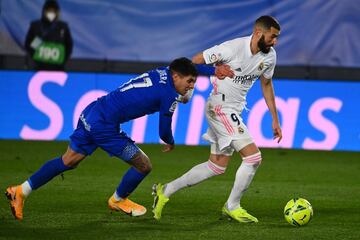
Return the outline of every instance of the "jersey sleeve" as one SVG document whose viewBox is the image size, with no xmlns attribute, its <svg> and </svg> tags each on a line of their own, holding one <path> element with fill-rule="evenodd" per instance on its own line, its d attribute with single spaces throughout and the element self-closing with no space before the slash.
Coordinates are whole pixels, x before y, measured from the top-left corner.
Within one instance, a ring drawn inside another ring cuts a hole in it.
<svg viewBox="0 0 360 240">
<path fill-rule="evenodd" d="M 210 76 L 215 75 L 215 67 L 211 66 L 212 65 L 200 64 L 195 64 L 195 66 L 199 75 L 201 75 Z"/>
<path fill-rule="evenodd" d="M 203 51 L 203 56 L 206 64 L 223 63 L 229 62 L 231 60 L 234 53 L 233 49 L 233 45 L 234 45 L 232 41 L 228 41 L 218 45 L 216 45 L 210 48 Z"/>
<path fill-rule="evenodd" d="M 274 50 L 273 58 L 270 65 L 267 69 L 266 68 L 263 74 L 262 74 L 265 78 L 270 79 L 273 77 L 275 67 L 276 63 L 276 53 Z"/>
<path fill-rule="evenodd" d="M 170 144 L 174 144 L 174 138 L 173 138 L 171 126 L 172 122 L 172 117 L 178 103 L 174 98 L 173 101 L 166 100 L 168 99 L 163 99 L 161 105 L 159 115 L 159 135 L 162 141 L 163 140 L 165 143 Z"/>
</svg>

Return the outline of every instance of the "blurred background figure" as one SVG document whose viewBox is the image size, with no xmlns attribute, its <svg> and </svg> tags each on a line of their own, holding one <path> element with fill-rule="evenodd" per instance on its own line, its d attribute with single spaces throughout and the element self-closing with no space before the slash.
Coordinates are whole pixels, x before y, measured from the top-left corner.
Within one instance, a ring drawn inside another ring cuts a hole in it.
<svg viewBox="0 0 360 240">
<path fill-rule="evenodd" d="M 66 22 L 60 20 L 60 8 L 58 2 L 55 0 L 46 0 L 43 6 L 41 18 L 42 19 L 31 22 L 30 27 L 27 33 L 25 43 L 25 47 L 30 59 L 30 61 L 36 70 L 63 70 L 67 61 L 71 55 L 73 46 L 73 42 L 69 28 Z"/>
</svg>

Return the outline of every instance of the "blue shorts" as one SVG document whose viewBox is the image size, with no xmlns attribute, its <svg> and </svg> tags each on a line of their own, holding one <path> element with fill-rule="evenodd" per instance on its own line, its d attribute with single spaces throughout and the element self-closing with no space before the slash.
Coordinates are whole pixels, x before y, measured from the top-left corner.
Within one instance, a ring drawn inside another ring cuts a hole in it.
<svg viewBox="0 0 360 240">
<path fill-rule="evenodd" d="M 134 156 L 134 155 L 140 151 L 139 147 L 135 144 L 133 140 L 127 136 L 125 132 L 121 131 L 120 126 L 117 124 L 105 122 L 101 113 L 97 108 L 96 101 L 87 106 L 80 116 L 77 126 L 70 138 L 70 148 L 76 152 L 86 155 L 90 155 L 99 147 L 105 151 L 111 156 L 115 156 L 129 162 Z"/>
</svg>

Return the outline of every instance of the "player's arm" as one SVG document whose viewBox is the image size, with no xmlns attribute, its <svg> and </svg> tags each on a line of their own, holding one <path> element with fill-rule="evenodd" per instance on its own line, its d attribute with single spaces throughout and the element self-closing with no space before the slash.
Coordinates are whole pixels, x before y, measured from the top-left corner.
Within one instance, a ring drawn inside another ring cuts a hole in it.
<svg viewBox="0 0 360 240">
<path fill-rule="evenodd" d="M 160 110 L 159 115 L 159 135 L 162 141 L 166 143 L 162 151 L 164 152 L 168 152 L 172 150 L 173 150 L 175 145 L 171 127 L 172 125 L 172 117 L 175 110 L 177 106 L 177 101 L 169 101 L 166 96 L 164 96 L 161 102 Z"/>
<path fill-rule="evenodd" d="M 274 139 L 278 139 L 278 143 L 281 141 L 282 137 L 282 133 L 279 121 L 278 114 L 275 101 L 275 96 L 272 81 L 272 79 L 265 78 L 262 74 L 260 78 L 261 82 L 261 85 L 264 98 L 273 119 L 272 124 Z"/>
<path fill-rule="evenodd" d="M 215 67 L 210 65 L 202 64 L 195 64 L 197 71 L 199 75 L 208 76 L 215 76 L 219 79 L 223 79 L 226 77 L 230 77 L 230 78 L 234 77 L 234 73 L 228 65 L 224 64 L 216 65 Z"/>
<path fill-rule="evenodd" d="M 204 75 L 209 76 L 214 75 L 219 79 L 223 79 L 226 77 L 234 78 L 234 73 L 228 65 L 223 63 L 228 59 L 223 57 L 225 55 L 229 55 L 229 48 L 225 45 L 221 45 L 219 46 L 215 46 L 211 48 L 197 54 L 191 59 L 193 63 L 197 64 L 197 70 L 200 75 Z M 215 64 L 215 67 L 211 66 Z"/>
<path fill-rule="evenodd" d="M 172 114 L 166 113 L 161 113 L 160 111 L 159 128 L 159 135 L 162 141 L 164 141 L 166 144 L 163 149 L 162 151 L 164 152 L 168 152 L 174 149 L 175 143 L 174 144 L 174 139 L 172 133 L 171 127 L 172 119 Z"/>
<path fill-rule="evenodd" d="M 195 64 L 204 64 L 206 63 L 203 55 L 203 52 L 201 52 L 199 53 L 194 56 L 193 55 L 192 62 Z"/>
<path fill-rule="evenodd" d="M 212 64 L 217 62 L 206 62 L 204 56 L 203 52 L 197 54 L 192 58 L 192 62 L 196 64 L 197 72 L 198 70 L 199 75 L 211 76 L 213 75 L 217 77 L 219 79 L 223 79 L 226 77 L 230 77 L 230 78 L 234 77 L 234 73 L 228 65 L 224 64 L 217 64 L 215 67 L 207 64 Z"/>
<path fill-rule="evenodd" d="M 223 79 L 226 77 L 230 77 L 230 78 L 234 77 L 234 73 L 229 66 L 224 64 L 213 67 L 214 66 L 203 64 L 195 64 L 198 74 L 204 76 L 215 76 L 219 79 Z M 193 94 L 194 90 L 195 89 L 191 89 L 183 96 L 179 96 L 178 99 L 179 102 L 186 103 L 190 100 Z"/>
<path fill-rule="evenodd" d="M 163 149 L 162 151 L 164 152 L 168 152 L 174 149 L 175 143 L 174 144 L 174 139 L 172 133 L 171 125 L 172 121 L 172 114 L 165 114 L 160 112 L 159 129 L 159 135 L 162 141 L 164 141 L 166 144 Z"/>
</svg>

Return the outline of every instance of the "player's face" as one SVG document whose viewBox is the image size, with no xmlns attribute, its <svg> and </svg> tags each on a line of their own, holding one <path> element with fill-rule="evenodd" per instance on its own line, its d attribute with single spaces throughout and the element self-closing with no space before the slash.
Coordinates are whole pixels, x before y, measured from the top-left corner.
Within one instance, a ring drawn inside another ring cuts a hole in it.
<svg viewBox="0 0 360 240">
<path fill-rule="evenodd" d="M 181 95 L 185 95 L 189 90 L 194 88 L 194 85 L 196 81 L 196 77 L 192 76 L 182 76 L 178 74 L 175 73 L 173 76 L 174 84 L 176 91 Z"/>
<path fill-rule="evenodd" d="M 276 29 L 272 27 L 268 30 L 262 31 L 262 35 L 259 40 L 258 42 L 258 46 L 261 52 L 266 53 L 266 54 L 269 53 L 270 49 L 277 44 L 277 39 L 280 33 L 279 30 Z"/>
</svg>

